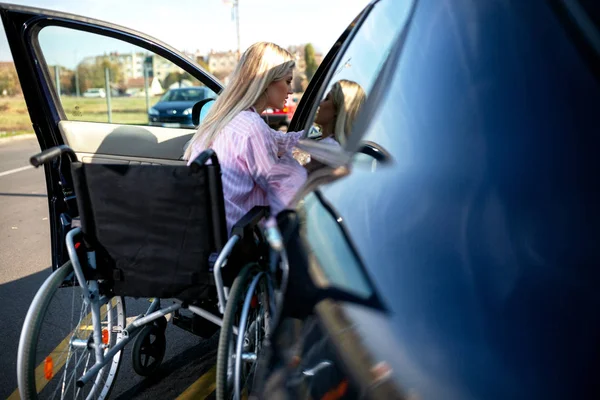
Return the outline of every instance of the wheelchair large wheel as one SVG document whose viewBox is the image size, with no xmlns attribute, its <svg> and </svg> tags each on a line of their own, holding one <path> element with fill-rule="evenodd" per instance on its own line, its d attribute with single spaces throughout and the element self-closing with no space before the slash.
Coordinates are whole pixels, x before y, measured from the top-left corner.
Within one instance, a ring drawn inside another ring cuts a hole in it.
<svg viewBox="0 0 600 400">
<path fill-rule="evenodd" d="M 271 314 L 269 303 L 270 298 L 269 294 L 268 275 L 262 272 L 254 265 L 248 265 L 241 272 L 234 281 L 227 303 L 219 339 L 217 358 L 216 394 L 218 400 L 240 399 L 245 394 L 249 394 L 252 388 L 257 359 L 264 340 L 268 333 Z M 238 343 L 242 345 L 239 349 L 241 356 L 236 364 L 238 347 Z M 238 335 L 234 334 L 234 326 L 238 328 Z M 242 337 L 241 342 L 237 340 L 240 335 Z"/>
<path fill-rule="evenodd" d="M 121 352 L 117 353 L 87 384 L 80 388 L 76 386 L 77 379 L 93 366 L 95 362 L 91 307 L 85 304 L 80 286 L 72 285 L 75 281 L 72 264 L 68 262 L 51 274 L 38 291 L 31 304 L 22 330 L 19 344 L 17 364 L 17 374 L 20 395 L 22 399 L 47 399 L 59 398 L 106 399 L 110 393 L 119 369 Z M 122 336 L 126 321 L 125 306 L 122 297 L 114 297 L 101 307 L 102 343 L 104 354 L 113 347 Z M 61 287 L 66 280 L 67 286 Z"/>
</svg>

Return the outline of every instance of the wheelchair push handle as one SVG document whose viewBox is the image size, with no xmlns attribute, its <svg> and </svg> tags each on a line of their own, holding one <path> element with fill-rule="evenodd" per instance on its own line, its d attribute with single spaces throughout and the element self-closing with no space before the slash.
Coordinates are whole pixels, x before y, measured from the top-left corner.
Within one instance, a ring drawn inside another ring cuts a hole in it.
<svg viewBox="0 0 600 400">
<path fill-rule="evenodd" d="M 63 154 L 67 154 L 72 162 L 77 160 L 75 153 L 69 146 L 65 145 L 60 145 L 45 150 L 38 154 L 34 155 L 30 157 L 30 163 L 36 168 L 55 159 L 59 157 Z"/>
<path fill-rule="evenodd" d="M 218 159 L 216 153 L 211 149 L 207 149 L 197 156 L 190 165 L 193 172 L 197 172 L 200 168 L 204 166 L 206 162 L 210 159 L 213 165 L 218 165 Z"/>
</svg>

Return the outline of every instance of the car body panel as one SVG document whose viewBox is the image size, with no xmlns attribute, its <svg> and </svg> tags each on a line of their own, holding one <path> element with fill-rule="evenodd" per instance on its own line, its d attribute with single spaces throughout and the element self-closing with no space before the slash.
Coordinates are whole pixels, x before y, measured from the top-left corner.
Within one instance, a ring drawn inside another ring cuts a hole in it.
<svg viewBox="0 0 600 400">
<path fill-rule="evenodd" d="M 106 92 L 104 88 L 93 88 L 86 90 L 82 95 L 83 97 L 92 98 L 97 98 L 97 97 L 101 98 L 105 98 L 106 96 Z"/>
<path fill-rule="evenodd" d="M 600 101 L 599 53 L 592 40 L 599 31 L 584 14 L 573 15 L 555 2 L 454 2 L 451 6 L 435 0 L 418 0 L 406 32 L 398 40 L 370 95 L 348 146 L 358 146 L 366 140 L 383 150 L 391 161 L 372 165 L 352 158 L 345 173 L 326 171 L 314 178 L 300 198 L 298 214 L 305 212 L 300 203 L 314 190 L 334 212 L 356 250 L 372 288 L 380 296 L 382 307 L 362 305 L 331 291 L 313 305 L 314 315 L 323 331 L 309 342 L 330 341 L 338 350 L 334 365 L 353 379 L 359 390 L 354 397 L 441 399 L 530 399 L 599 398 L 600 390 L 596 372 L 600 369 L 599 263 L 600 211 L 598 108 Z M 291 264 L 293 270 L 309 270 L 313 285 L 323 290 L 330 288 L 330 265 L 308 257 L 305 263 Z M 288 367 L 288 379 L 282 379 L 281 368 L 267 378 L 269 391 L 285 390 L 304 370 Z M 307 247 L 297 253 L 313 254 L 310 238 L 300 228 L 298 240 Z M 306 336 L 287 343 L 278 354 L 306 344 Z M 395 388 L 394 396 L 372 392 L 384 382 Z M 274 343 L 299 329 L 282 327 Z M 584 26 L 572 26 L 576 19 L 588 21 Z M 306 397 L 302 388 L 289 396 Z M 365 352 L 362 365 L 352 359 Z M 341 319 L 350 333 L 339 328 Z"/>
</svg>

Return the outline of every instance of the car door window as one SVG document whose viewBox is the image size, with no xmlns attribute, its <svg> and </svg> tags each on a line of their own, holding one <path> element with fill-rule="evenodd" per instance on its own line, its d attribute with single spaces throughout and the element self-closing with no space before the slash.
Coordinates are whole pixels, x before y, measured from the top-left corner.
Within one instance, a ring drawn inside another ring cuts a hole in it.
<svg viewBox="0 0 600 400">
<path fill-rule="evenodd" d="M 353 129 L 354 123 L 359 115 L 363 105 L 368 98 L 378 75 L 391 50 L 392 46 L 405 24 L 414 0 L 401 0 L 400 1 L 379 3 L 375 5 L 360 26 L 346 49 L 341 52 L 336 61 L 337 65 L 333 67 L 327 82 L 321 89 L 320 102 L 314 105 L 306 130 L 311 135 L 321 139 L 330 134 L 327 142 L 334 140 L 343 146 Z M 332 146 L 332 151 L 338 151 L 340 146 Z"/>
<path fill-rule="evenodd" d="M 51 25 L 41 29 L 38 36 L 39 47 L 47 68 L 48 79 L 53 85 L 66 119 L 77 121 L 98 122 L 119 124 L 148 125 L 176 128 L 193 128 L 191 109 L 195 103 L 208 97 L 216 97 L 215 93 L 194 77 L 170 61 L 152 52 L 121 40 L 60 26 Z"/>
</svg>

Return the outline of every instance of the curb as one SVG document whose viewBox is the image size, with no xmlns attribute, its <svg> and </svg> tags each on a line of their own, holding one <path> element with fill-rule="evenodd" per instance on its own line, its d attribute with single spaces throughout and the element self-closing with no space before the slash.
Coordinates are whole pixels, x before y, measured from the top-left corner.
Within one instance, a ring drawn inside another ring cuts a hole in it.
<svg viewBox="0 0 600 400">
<path fill-rule="evenodd" d="M 10 136 L 4 137 L 0 137 L 0 144 L 7 142 L 22 140 L 31 139 L 35 139 L 36 135 L 32 133 L 33 134 L 25 134 Z"/>
</svg>

